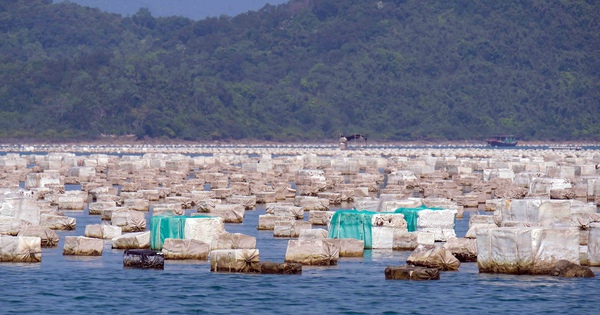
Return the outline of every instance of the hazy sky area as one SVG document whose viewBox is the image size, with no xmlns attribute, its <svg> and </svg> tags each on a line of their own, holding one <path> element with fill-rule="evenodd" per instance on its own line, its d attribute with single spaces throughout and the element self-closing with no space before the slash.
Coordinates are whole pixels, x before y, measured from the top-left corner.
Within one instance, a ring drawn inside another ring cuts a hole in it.
<svg viewBox="0 0 600 315">
<path fill-rule="evenodd" d="M 145 7 L 149 9 L 154 17 L 173 16 L 182 16 L 197 20 L 203 19 L 210 16 L 214 16 L 227 15 L 232 16 L 249 11 L 255 11 L 260 9 L 267 4 L 275 5 L 287 2 L 287 0 L 70 0 L 70 2 L 91 7 L 96 7 L 107 12 L 116 13 L 126 16 L 135 14 L 140 8 Z M 54 0 L 55 4 L 63 0 Z"/>
</svg>

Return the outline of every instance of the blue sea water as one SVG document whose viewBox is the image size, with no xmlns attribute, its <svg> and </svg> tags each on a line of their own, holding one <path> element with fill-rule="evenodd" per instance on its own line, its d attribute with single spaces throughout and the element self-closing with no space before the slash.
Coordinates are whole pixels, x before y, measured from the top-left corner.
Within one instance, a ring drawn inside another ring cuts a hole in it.
<svg viewBox="0 0 600 315">
<path fill-rule="evenodd" d="M 271 275 L 212 273 L 208 261 L 166 261 L 164 270 L 123 269 L 122 250 L 113 250 L 107 242 L 102 257 L 75 257 L 62 255 L 64 235 L 83 235 L 86 224 L 100 224 L 100 216 L 89 216 L 86 211 L 64 213 L 77 219 L 76 231 L 59 232 L 62 240 L 57 248 L 43 249 L 42 263 L 38 264 L 0 263 L 0 314 L 263 314 L 559 314 L 599 314 L 595 295 L 600 289 L 600 279 L 565 279 L 543 276 L 524 276 L 479 274 L 476 263 L 463 263 L 457 272 L 442 272 L 440 281 L 399 281 L 385 280 L 384 270 L 387 265 L 404 265 L 410 252 L 367 250 L 363 258 L 341 258 L 335 267 L 304 267 L 301 275 Z M 283 262 L 288 239 L 274 239 L 271 231 L 257 231 L 258 215 L 266 213 L 263 205 L 247 213 L 243 224 L 226 224 L 226 231 L 256 236 L 261 260 Z M 469 211 L 464 218 L 456 221 L 457 236 L 463 236 L 467 230 Z"/>
</svg>

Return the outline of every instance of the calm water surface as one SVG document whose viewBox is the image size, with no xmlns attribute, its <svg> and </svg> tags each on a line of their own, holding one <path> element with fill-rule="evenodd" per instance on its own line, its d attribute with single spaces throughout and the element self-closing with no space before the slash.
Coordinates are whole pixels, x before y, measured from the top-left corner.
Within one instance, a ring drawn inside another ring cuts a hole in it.
<svg viewBox="0 0 600 315">
<path fill-rule="evenodd" d="M 64 212 L 69 216 L 77 218 L 77 230 L 61 233 L 61 242 L 57 248 L 43 249 L 42 264 L 24 264 L 6 263 L 0 264 L 0 314 L 165 314 L 422 314 L 599 314 L 595 295 L 600 291 L 600 279 L 563 279 L 541 276 L 520 276 L 479 274 L 476 263 L 463 263 L 458 272 L 442 272 L 440 281 L 413 282 L 384 280 L 384 270 L 387 265 L 404 265 L 409 252 L 397 251 L 365 251 L 365 258 L 342 258 L 335 267 L 304 267 L 302 275 L 266 275 L 211 273 L 208 261 L 184 262 L 166 261 L 164 270 L 122 269 L 122 250 L 113 250 L 107 242 L 102 257 L 75 257 L 62 255 L 64 235 L 83 235 L 86 224 L 100 224 L 100 216 L 89 216 L 86 212 Z M 256 236 L 262 261 L 283 262 L 288 239 L 274 239 L 271 231 L 257 231 L 258 214 L 265 214 L 263 206 L 247 213 L 243 224 L 226 224 L 226 231 Z M 463 219 L 457 219 L 456 228 L 458 236 L 464 236 L 468 225 L 468 211 Z M 593 269 L 598 276 L 600 269 Z"/>
</svg>

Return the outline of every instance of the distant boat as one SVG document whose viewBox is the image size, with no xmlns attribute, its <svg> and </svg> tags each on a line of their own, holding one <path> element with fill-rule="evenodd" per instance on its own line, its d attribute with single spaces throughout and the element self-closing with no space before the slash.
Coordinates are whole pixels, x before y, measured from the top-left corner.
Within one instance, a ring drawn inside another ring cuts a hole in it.
<svg viewBox="0 0 600 315">
<path fill-rule="evenodd" d="M 493 136 L 486 141 L 490 146 L 497 147 L 513 147 L 517 145 L 518 141 L 517 142 L 517 137 L 513 135 L 495 135 L 497 136 Z"/>
</svg>

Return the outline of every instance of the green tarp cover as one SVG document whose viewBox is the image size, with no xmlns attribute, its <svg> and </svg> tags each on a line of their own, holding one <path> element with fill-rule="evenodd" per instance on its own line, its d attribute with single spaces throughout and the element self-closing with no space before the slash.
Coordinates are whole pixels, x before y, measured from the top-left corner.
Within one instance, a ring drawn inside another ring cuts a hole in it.
<svg viewBox="0 0 600 315">
<path fill-rule="evenodd" d="M 418 212 L 424 210 L 443 210 L 443 208 L 429 208 L 424 205 L 422 205 L 422 206 L 414 208 L 399 208 L 394 211 L 394 213 L 399 213 L 403 214 L 405 219 L 407 223 L 407 226 L 408 232 L 415 232 L 417 227 Z"/>
<path fill-rule="evenodd" d="M 364 241 L 364 249 L 372 249 L 372 225 L 371 220 L 373 215 L 377 214 L 377 212 L 362 210 L 338 210 L 333 215 L 330 223 L 328 235 L 329 238 L 351 238 Z"/>
<path fill-rule="evenodd" d="M 150 246 L 152 250 L 161 250 L 163 246 L 164 240 L 167 238 L 173 238 L 184 239 L 184 232 L 186 216 L 152 216 L 150 222 L 150 232 L 151 230 Z"/>
</svg>

